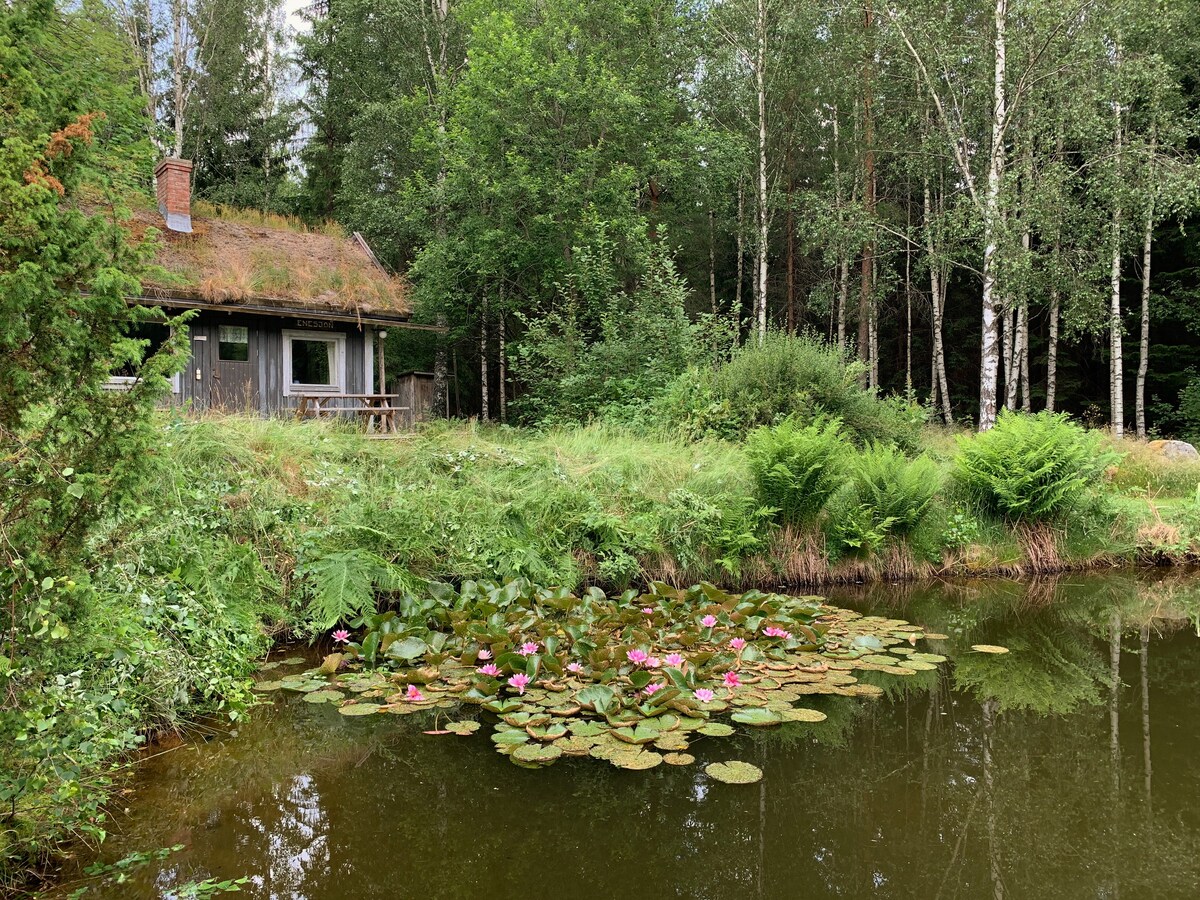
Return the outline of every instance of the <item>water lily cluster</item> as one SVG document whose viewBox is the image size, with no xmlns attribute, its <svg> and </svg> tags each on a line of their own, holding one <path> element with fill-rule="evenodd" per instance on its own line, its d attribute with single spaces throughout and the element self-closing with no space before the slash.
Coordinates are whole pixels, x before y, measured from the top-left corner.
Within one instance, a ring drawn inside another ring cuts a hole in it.
<svg viewBox="0 0 1200 900">
<path fill-rule="evenodd" d="M 581 594 L 514 581 L 504 584 L 467 584 L 459 591 L 439 585 L 431 598 L 354 623 L 357 640 L 344 628 L 331 635 L 342 650 L 327 657 L 319 669 L 276 684 L 337 705 L 343 715 L 402 714 L 474 704 L 499 717 L 493 740 L 517 764 L 537 768 L 565 755 L 598 757 L 628 769 L 694 761 L 686 752 L 691 737 L 731 734 L 734 728 L 713 719 L 728 712 L 734 724 L 760 726 L 821 721 L 825 714 L 797 703 L 819 693 L 873 698 L 883 692 L 877 685 L 861 683 L 854 670 L 909 676 L 936 668 L 942 657 L 914 650 L 922 630 L 901 620 L 863 616 L 822 603 L 821 599 L 760 592 L 729 594 L 707 583 L 681 589 L 655 582 L 645 594 L 632 591 L 611 598 L 594 587 Z M 449 733 L 467 733 L 447 725 Z"/>
</svg>

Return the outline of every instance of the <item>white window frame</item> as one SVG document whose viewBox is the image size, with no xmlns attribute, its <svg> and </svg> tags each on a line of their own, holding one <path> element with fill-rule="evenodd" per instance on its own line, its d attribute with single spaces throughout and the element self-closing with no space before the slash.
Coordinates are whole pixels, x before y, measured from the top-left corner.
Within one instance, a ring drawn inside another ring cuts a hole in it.
<svg viewBox="0 0 1200 900">
<path fill-rule="evenodd" d="M 282 331 L 283 345 L 283 395 L 288 396 L 295 394 L 344 393 L 347 382 L 346 374 L 346 334 L 342 332 L 296 330 L 285 329 Z M 292 349 L 291 342 L 296 339 L 327 342 L 335 345 L 331 367 L 331 377 L 336 383 L 329 385 L 294 384 L 292 380 Z"/>
</svg>

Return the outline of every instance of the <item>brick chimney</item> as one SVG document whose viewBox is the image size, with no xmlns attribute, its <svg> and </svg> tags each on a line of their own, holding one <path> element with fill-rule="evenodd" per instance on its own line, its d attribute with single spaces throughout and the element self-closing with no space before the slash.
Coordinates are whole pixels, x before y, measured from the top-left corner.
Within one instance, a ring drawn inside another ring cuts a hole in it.
<svg viewBox="0 0 1200 900">
<path fill-rule="evenodd" d="M 168 158 L 161 161 L 155 169 L 157 199 L 159 211 L 164 217 L 168 229 L 176 232 L 191 233 L 190 200 L 190 178 L 193 166 L 191 161 L 174 158 Z"/>
</svg>

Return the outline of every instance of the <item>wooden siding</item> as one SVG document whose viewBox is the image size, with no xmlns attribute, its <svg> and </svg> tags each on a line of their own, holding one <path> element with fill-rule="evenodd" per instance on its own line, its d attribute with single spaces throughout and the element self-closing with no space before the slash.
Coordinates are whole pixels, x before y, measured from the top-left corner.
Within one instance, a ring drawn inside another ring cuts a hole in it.
<svg viewBox="0 0 1200 900">
<path fill-rule="evenodd" d="M 301 318 L 291 316 L 274 319 L 259 316 L 213 313 L 200 313 L 189 324 L 192 353 L 187 366 L 180 378 L 180 391 L 176 401 L 199 411 L 216 406 L 213 378 L 218 371 L 220 325 L 245 327 L 251 347 L 250 359 L 254 364 L 251 393 L 241 410 L 266 416 L 284 414 L 297 407 L 296 397 L 284 393 L 283 331 L 302 331 L 345 335 L 345 393 L 367 393 L 374 390 L 373 380 L 368 384 L 366 367 L 370 354 L 365 342 L 375 339 L 373 329 L 360 329 L 351 324 L 321 320 L 317 317 Z"/>
</svg>

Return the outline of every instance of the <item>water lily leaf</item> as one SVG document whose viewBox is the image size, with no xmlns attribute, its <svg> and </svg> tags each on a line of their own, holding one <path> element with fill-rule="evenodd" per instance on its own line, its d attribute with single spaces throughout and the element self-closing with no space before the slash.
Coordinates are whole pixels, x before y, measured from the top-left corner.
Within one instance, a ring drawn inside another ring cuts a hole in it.
<svg viewBox="0 0 1200 900">
<path fill-rule="evenodd" d="M 705 768 L 706 774 L 718 781 L 728 784 L 750 784 L 759 782 L 763 776 L 762 770 L 751 764 L 739 761 L 709 763 Z"/>
<path fill-rule="evenodd" d="M 928 640 L 949 640 L 949 636 L 944 634 L 939 633 L 925 632 L 924 637 Z"/>
<path fill-rule="evenodd" d="M 746 708 L 735 711 L 731 717 L 734 721 L 742 724 L 759 727 L 777 725 L 784 721 L 780 713 L 764 708 Z"/>
<path fill-rule="evenodd" d="M 271 681 L 261 681 L 254 684 L 252 690 L 260 692 L 267 692 L 279 690 L 284 687 L 284 682 L 276 680 Z"/>
<path fill-rule="evenodd" d="M 694 764 L 696 760 L 695 756 L 688 753 L 676 752 L 663 754 L 662 762 L 675 766 L 685 766 Z"/>
<path fill-rule="evenodd" d="M 482 704 L 483 708 L 487 710 L 501 715 L 518 711 L 522 708 L 522 704 L 519 700 L 511 699 L 509 700 L 498 700 L 492 701 Z"/>
<path fill-rule="evenodd" d="M 802 722 L 815 723 L 827 720 L 827 715 L 820 711 L 808 708 L 799 707 L 787 710 L 782 713 L 783 720 L 790 722 Z"/>
<path fill-rule="evenodd" d="M 873 635 L 860 634 L 855 636 L 850 642 L 850 646 L 855 649 L 864 650 L 881 650 L 884 646 L 881 640 L 877 637 Z"/>
<path fill-rule="evenodd" d="M 900 661 L 896 657 L 879 654 L 874 654 L 861 657 L 861 662 L 884 666 L 893 666 L 898 665 Z"/>
<path fill-rule="evenodd" d="M 623 727 L 614 730 L 611 734 L 620 740 L 630 744 L 639 745 L 649 743 L 657 739 L 660 735 L 659 730 L 640 723 L 636 728 Z"/>
<path fill-rule="evenodd" d="M 339 652 L 335 652 L 327 655 L 323 660 L 317 671 L 322 674 L 331 675 L 335 674 L 345 658 L 345 654 Z"/>
<path fill-rule="evenodd" d="M 570 722 L 568 726 L 571 733 L 578 737 L 592 737 L 608 733 L 610 729 L 608 725 L 600 722 L 581 720 Z"/>
<path fill-rule="evenodd" d="M 575 698 L 579 704 L 593 709 L 602 716 L 611 705 L 615 697 L 614 691 L 605 685 L 593 684 L 576 693 Z"/>
<path fill-rule="evenodd" d="M 932 671 L 938 668 L 936 664 L 910 658 L 904 662 L 904 667 L 913 671 Z"/>
<path fill-rule="evenodd" d="M 491 740 L 498 745 L 518 745 L 528 743 L 530 739 L 528 734 L 523 730 L 509 730 L 511 731 L 496 732 L 491 736 Z"/>
<path fill-rule="evenodd" d="M 941 655 L 921 652 L 912 654 L 909 658 L 910 662 L 914 660 L 924 662 L 936 664 L 941 663 L 946 661 L 946 657 Z"/>
<path fill-rule="evenodd" d="M 639 771 L 652 768 L 660 764 L 663 760 L 663 756 L 655 752 L 643 751 L 637 752 L 619 752 L 609 755 L 608 759 L 611 764 L 620 768 Z"/>
<path fill-rule="evenodd" d="M 279 666 L 289 666 L 302 664 L 308 662 L 307 658 L 303 656 L 291 656 L 278 661 Z"/>
<path fill-rule="evenodd" d="M 563 755 L 570 756 L 588 756 L 593 745 L 590 738 L 574 737 L 568 737 L 556 741 L 555 745 L 559 747 Z"/>
<path fill-rule="evenodd" d="M 522 745 L 513 750 L 512 758 L 521 762 L 542 765 L 549 765 L 558 759 L 562 754 L 561 748 L 553 744 L 545 744 L 531 743 Z"/>
<path fill-rule="evenodd" d="M 327 683 L 322 681 L 285 681 L 280 682 L 281 689 L 296 692 L 308 693 L 312 691 L 321 689 L 327 686 Z"/>
<path fill-rule="evenodd" d="M 401 640 L 393 642 L 388 646 L 385 655 L 392 659 L 402 660 L 411 662 L 423 656 L 429 648 L 425 641 L 415 636 L 411 636 Z"/>
<path fill-rule="evenodd" d="M 654 742 L 654 747 L 659 750 L 666 751 L 683 751 L 688 749 L 689 743 L 684 733 L 672 731 L 659 736 Z"/>
<path fill-rule="evenodd" d="M 338 712 L 344 716 L 361 716 L 374 714 L 383 710 L 380 705 L 369 703 L 352 703 L 348 705 L 339 707 Z"/>
<path fill-rule="evenodd" d="M 973 646 L 970 648 L 978 652 L 990 654 L 1006 654 L 1010 652 L 1008 648 L 996 645 L 978 644 Z"/>
<path fill-rule="evenodd" d="M 475 732 L 480 728 L 480 723 L 476 721 L 465 720 L 448 723 L 446 729 L 460 736 L 465 736 Z"/>
<path fill-rule="evenodd" d="M 531 725 L 526 728 L 527 733 L 536 740 L 546 742 L 554 741 L 567 735 L 567 728 L 565 724 L 559 723 L 544 725 Z"/>
<path fill-rule="evenodd" d="M 734 734 L 735 730 L 726 723 L 707 723 L 698 729 L 698 733 L 712 737 L 726 737 Z"/>
<path fill-rule="evenodd" d="M 303 700 L 310 703 L 333 702 L 341 701 L 345 696 L 341 691 L 329 689 L 311 691 L 303 696 Z"/>
</svg>

